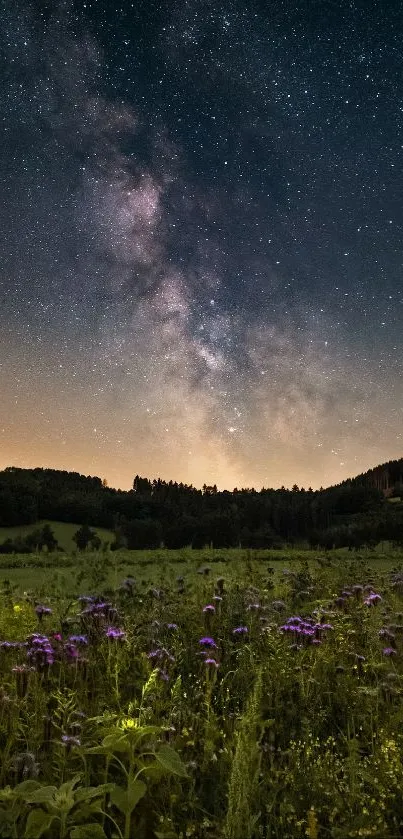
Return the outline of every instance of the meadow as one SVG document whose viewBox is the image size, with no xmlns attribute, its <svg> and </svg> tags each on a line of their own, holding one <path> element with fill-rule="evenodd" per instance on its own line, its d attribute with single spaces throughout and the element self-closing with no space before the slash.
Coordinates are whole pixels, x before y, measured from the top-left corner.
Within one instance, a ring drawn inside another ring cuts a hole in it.
<svg viewBox="0 0 403 839">
<path fill-rule="evenodd" d="M 378 551 L 346 552 L 218 550 L 67 552 L 0 556 L 0 675 L 0 837 L 59 839 L 268 839 L 374 837 L 403 837 L 403 552 L 383 549 Z"/>
</svg>

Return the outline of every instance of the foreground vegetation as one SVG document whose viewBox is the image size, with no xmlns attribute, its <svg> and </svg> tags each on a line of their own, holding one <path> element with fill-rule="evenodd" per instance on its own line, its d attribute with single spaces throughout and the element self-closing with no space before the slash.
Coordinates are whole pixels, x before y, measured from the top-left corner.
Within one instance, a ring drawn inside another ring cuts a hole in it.
<svg viewBox="0 0 403 839">
<path fill-rule="evenodd" d="M 369 836 L 391 838 L 403 835 L 403 575 L 402 554 L 308 554 L 301 552 L 187 552 L 147 554 L 103 552 L 78 556 L 49 554 L 2 557 L 2 562 L 43 563 L 48 577 L 38 585 L 14 587 L 11 574 L 31 572 L 29 568 L 3 570 L 0 621 L 0 774 L 0 836 L 54 839 L 114 838 L 169 839 L 279 839 Z M 49 571 L 50 563 L 65 563 L 67 574 L 61 586 Z"/>
</svg>

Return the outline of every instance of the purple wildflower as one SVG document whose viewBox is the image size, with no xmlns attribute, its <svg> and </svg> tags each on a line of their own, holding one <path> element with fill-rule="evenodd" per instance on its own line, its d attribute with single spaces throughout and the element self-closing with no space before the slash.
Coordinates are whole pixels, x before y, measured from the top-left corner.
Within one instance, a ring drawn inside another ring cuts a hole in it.
<svg viewBox="0 0 403 839">
<path fill-rule="evenodd" d="M 63 744 L 70 749 L 73 745 L 78 747 L 82 744 L 81 743 L 80 739 L 74 736 L 70 735 L 62 735 L 61 739 Z"/>
<path fill-rule="evenodd" d="M 157 648 L 149 653 L 147 656 L 148 659 L 152 661 L 165 662 L 174 662 L 175 660 L 174 656 L 172 656 L 166 648 Z"/>
<path fill-rule="evenodd" d="M 105 631 L 105 633 L 106 637 L 112 640 L 125 640 L 126 638 L 126 633 L 122 629 L 109 626 Z"/>
<path fill-rule="evenodd" d="M 382 653 L 383 655 L 388 657 L 393 656 L 397 654 L 396 651 L 393 647 L 387 647 L 383 649 Z"/>
<path fill-rule="evenodd" d="M 217 644 L 215 642 L 213 638 L 207 636 L 200 639 L 199 642 L 200 645 L 205 646 L 211 648 L 217 648 Z"/>
<path fill-rule="evenodd" d="M 205 659 L 205 665 L 209 667 L 213 667 L 217 669 L 218 669 L 219 665 L 217 661 L 213 658 L 209 658 L 211 657 Z"/>
<path fill-rule="evenodd" d="M 170 678 L 168 673 L 165 669 L 161 668 L 158 668 L 158 676 L 162 681 L 169 682 Z"/>
<path fill-rule="evenodd" d="M 215 606 L 211 604 L 207 604 L 209 605 L 204 606 L 202 611 L 206 614 L 211 614 L 215 612 Z"/>
<path fill-rule="evenodd" d="M 48 665 L 54 664 L 54 650 L 47 636 L 42 636 L 36 633 L 30 636 L 28 649 L 27 652 L 27 657 L 39 670 Z"/>
<path fill-rule="evenodd" d="M 41 604 L 39 604 L 35 607 L 35 611 L 40 621 L 44 615 L 47 615 L 52 614 L 52 609 L 49 607 L 45 606 Z"/>
<path fill-rule="evenodd" d="M 364 598 L 364 604 L 369 606 L 373 606 L 374 605 L 378 602 L 382 600 L 382 598 L 379 594 L 372 592 L 371 592 L 365 600 Z"/>
<path fill-rule="evenodd" d="M 64 650 L 68 659 L 70 660 L 74 660 L 78 658 L 79 654 L 77 648 L 74 644 L 66 642 L 64 646 Z"/>
<path fill-rule="evenodd" d="M 78 644 L 87 645 L 88 643 L 88 637 L 85 635 L 70 635 L 68 639 L 68 641 L 74 644 Z"/>
<path fill-rule="evenodd" d="M 248 628 L 245 626 L 240 626 L 238 627 L 237 627 L 232 630 L 232 634 L 237 636 L 246 635 L 248 632 Z"/>
<path fill-rule="evenodd" d="M 168 623 L 166 628 L 172 631 L 176 631 L 178 629 L 178 625 L 175 623 Z"/>
</svg>

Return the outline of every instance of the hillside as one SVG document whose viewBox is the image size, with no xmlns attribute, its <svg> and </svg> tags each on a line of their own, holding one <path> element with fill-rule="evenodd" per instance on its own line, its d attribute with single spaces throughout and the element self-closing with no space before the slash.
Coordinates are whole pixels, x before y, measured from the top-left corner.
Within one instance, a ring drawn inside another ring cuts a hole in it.
<svg viewBox="0 0 403 839">
<path fill-rule="evenodd" d="M 80 525 L 71 523 L 45 520 L 41 520 L 33 524 L 18 525 L 11 527 L 0 527 L 0 544 L 9 539 L 13 541 L 23 539 L 35 529 L 42 528 L 45 524 L 49 524 L 61 548 L 66 552 L 70 552 L 76 549 L 76 545 L 73 539 L 75 532 L 79 529 Z M 114 535 L 112 531 L 101 528 L 93 528 L 102 542 L 108 542 L 111 544 L 114 540 Z"/>
<path fill-rule="evenodd" d="M 107 531 L 100 541 L 113 541 L 114 547 L 125 546 L 130 549 L 177 548 L 193 546 L 265 548 L 296 544 L 317 547 L 358 547 L 362 545 L 373 545 L 385 539 L 403 544 L 403 509 L 400 503 L 389 503 L 390 499 L 401 497 L 403 484 L 403 458 L 376 467 L 339 485 L 315 491 L 294 486 L 290 489 L 235 489 L 231 491 L 218 491 L 216 486 L 204 485 L 202 489 L 176 482 L 135 477 L 132 490 L 122 491 L 107 487 L 100 478 L 41 468 L 31 470 L 9 468 L 0 473 L 0 541 L 4 528 L 35 527 L 42 521 L 55 522 L 64 529 L 59 542 L 71 546 L 71 537 L 81 524 Z"/>
</svg>

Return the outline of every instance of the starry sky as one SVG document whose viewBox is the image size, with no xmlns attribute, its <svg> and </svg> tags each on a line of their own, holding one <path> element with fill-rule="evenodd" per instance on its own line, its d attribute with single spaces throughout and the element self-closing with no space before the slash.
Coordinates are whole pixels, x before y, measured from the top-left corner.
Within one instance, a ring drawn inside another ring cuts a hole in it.
<svg viewBox="0 0 403 839">
<path fill-rule="evenodd" d="M 392 1 L 248 0 L 0 0 L 0 466 L 50 467 L 105 477 L 111 486 L 129 488 L 135 475 L 233 487 L 328 486 L 403 454 L 403 285 L 402 281 L 403 163 L 403 9 Z"/>
</svg>

